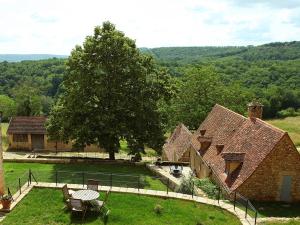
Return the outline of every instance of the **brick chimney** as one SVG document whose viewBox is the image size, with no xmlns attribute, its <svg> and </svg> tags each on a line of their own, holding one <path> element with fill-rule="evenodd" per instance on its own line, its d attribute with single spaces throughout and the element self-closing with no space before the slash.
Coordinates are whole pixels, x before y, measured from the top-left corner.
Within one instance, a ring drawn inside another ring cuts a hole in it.
<svg viewBox="0 0 300 225">
<path fill-rule="evenodd" d="M 256 101 L 252 101 L 252 102 L 248 104 L 248 117 L 251 118 L 257 118 L 262 119 L 263 107 L 263 105 Z"/>
</svg>

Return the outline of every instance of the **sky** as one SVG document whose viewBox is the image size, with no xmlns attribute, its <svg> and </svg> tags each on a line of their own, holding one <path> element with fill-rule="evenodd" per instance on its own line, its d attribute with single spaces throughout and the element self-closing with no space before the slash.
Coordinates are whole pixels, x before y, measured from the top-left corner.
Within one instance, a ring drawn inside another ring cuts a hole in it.
<svg viewBox="0 0 300 225">
<path fill-rule="evenodd" d="M 43 53 L 68 55 L 76 44 L 82 44 L 86 36 L 93 34 L 93 30 L 96 25 L 100 25 L 105 21 L 109 21 L 115 24 L 117 29 L 122 31 L 129 37 L 135 40 L 138 47 L 199 46 L 258 45 L 271 42 L 300 40 L 300 0 L 103 0 L 0 0 L 0 54 L 39 54 Z"/>
</svg>

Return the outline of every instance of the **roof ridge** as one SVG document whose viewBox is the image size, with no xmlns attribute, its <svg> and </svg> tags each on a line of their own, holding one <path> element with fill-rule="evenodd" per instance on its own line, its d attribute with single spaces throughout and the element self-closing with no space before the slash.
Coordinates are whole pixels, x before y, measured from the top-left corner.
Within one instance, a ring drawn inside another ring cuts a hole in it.
<svg viewBox="0 0 300 225">
<path fill-rule="evenodd" d="M 213 107 L 214 109 L 217 105 L 217 107 L 222 107 L 220 108 L 227 110 L 225 111 L 230 111 L 230 112 L 235 114 L 239 116 L 240 117 L 245 118 L 243 119 L 247 119 L 247 117 L 243 116 L 243 115 L 236 112 L 228 108 L 217 103 L 216 103 L 214 107 Z"/>
<path fill-rule="evenodd" d="M 283 134 L 288 133 L 288 132 L 282 129 L 271 124 L 264 120 L 259 118 L 255 118 L 255 120 L 257 120 L 265 125 L 270 128 L 274 130 L 276 130 L 282 132 Z M 248 119 L 250 119 L 249 117 Z"/>
</svg>

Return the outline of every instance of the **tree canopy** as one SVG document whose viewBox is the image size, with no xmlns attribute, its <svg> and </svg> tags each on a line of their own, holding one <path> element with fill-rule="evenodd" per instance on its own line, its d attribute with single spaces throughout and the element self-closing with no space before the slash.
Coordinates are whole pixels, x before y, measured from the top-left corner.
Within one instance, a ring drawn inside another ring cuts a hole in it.
<svg viewBox="0 0 300 225">
<path fill-rule="evenodd" d="M 132 152 L 138 154 L 144 151 L 144 145 L 160 150 L 164 142 L 164 132 L 158 105 L 159 101 L 170 98 L 170 79 L 166 71 L 158 67 L 150 56 L 143 55 L 136 47 L 135 42 L 116 29 L 114 25 L 106 21 L 101 27 L 97 25 L 92 36 L 87 36 L 82 46 L 76 46 L 67 61 L 67 68 L 63 83 L 63 92 L 50 113 L 48 129 L 51 138 L 67 141 L 72 139 L 76 146 L 81 148 L 86 145 L 97 144 L 108 151 L 111 159 L 115 159 L 113 154 L 119 150 L 119 143 L 120 139 L 126 139 Z"/>
</svg>

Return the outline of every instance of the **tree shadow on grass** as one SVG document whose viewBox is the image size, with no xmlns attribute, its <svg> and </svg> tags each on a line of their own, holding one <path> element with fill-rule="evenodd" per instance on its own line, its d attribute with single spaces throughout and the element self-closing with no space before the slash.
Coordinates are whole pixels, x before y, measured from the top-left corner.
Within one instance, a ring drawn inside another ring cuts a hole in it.
<svg viewBox="0 0 300 225">
<path fill-rule="evenodd" d="M 274 202 L 253 202 L 254 205 L 258 211 L 259 215 L 263 216 L 264 217 L 299 217 L 300 215 L 300 203 L 294 203 L 288 204 L 290 203 Z"/>
<path fill-rule="evenodd" d="M 93 222 L 97 220 L 102 221 L 102 219 L 99 213 L 87 211 L 84 218 L 82 220 L 82 213 L 71 213 L 70 211 L 70 219 L 72 224 L 88 224 Z"/>
</svg>

